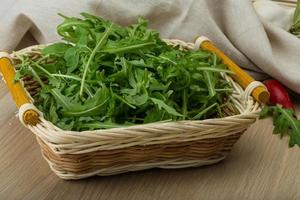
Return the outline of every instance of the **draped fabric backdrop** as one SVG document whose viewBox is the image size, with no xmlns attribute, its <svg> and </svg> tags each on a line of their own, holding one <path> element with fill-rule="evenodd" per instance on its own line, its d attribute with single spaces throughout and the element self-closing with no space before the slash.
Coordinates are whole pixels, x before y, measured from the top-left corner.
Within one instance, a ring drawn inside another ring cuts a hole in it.
<svg viewBox="0 0 300 200">
<path fill-rule="evenodd" d="M 270 1 L 258 1 L 253 4 L 250 0 L 152 0 L 145 1 L 137 0 L 55 0 L 28 0 L 24 1 L 18 0 L 1 0 L 0 15 L 0 49 L 10 51 L 14 49 L 22 39 L 26 32 L 30 32 L 39 43 L 47 43 L 56 41 L 60 38 L 56 33 L 56 27 L 63 19 L 56 14 L 60 12 L 70 16 L 79 16 L 80 12 L 90 12 L 123 25 L 127 25 L 136 21 L 138 16 L 143 16 L 149 20 L 150 27 L 158 30 L 163 38 L 175 38 L 187 41 L 193 41 L 197 36 L 204 35 L 208 37 L 239 65 L 245 69 L 257 79 L 267 78 L 266 74 L 277 79 L 296 92 L 300 94 L 300 40 L 286 31 L 291 24 L 293 9 L 283 8 Z"/>
</svg>

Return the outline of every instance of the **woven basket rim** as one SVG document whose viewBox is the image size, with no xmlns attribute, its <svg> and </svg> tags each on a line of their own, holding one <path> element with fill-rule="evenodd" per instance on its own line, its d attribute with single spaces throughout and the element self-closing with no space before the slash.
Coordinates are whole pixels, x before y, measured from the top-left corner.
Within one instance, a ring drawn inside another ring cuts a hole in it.
<svg viewBox="0 0 300 200">
<path fill-rule="evenodd" d="M 63 130 L 54 125 L 52 122 L 48 121 L 41 116 L 41 123 L 37 124 L 38 125 L 34 127 L 27 124 L 27 128 L 28 128 L 35 132 L 34 129 L 39 126 L 39 128 L 46 127 L 47 129 L 51 129 L 61 135 L 62 137 L 68 135 L 78 136 L 79 135 L 94 134 L 96 135 L 101 134 L 102 136 L 124 131 L 138 130 L 140 131 L 145 128 L 149 128 L 163 125 L 164 126 L 168 125 L 171 126 L 194 124 L 200 125 L 204 125 L 209 126 L 208 124 L 212 124 L 221 123 L 221 121 L 228 121 L 236 119 L 245 118 L 245 119 L 252 118 L 257 118 L 258 114 L 260 110 L 260 105 L 249 95 L 248 99 L 243 102 L 239 102 L 244 106 L 253 107 L 249 109 L 245 108 L 244 112 L 239 110 L 240 113 L 234 115 L 228 116 L 221 118 L 214 118 L 199 120 L 190 120 L 168 121 L 169 122 L 164 121 L 160 121 L 151 123 L 143 124 L 136 124 L 136 125 L 120 127 L 107 129 L 100 129 L 89 131 L 90 130 L 84 131 L 73 131 Z M 49 44 L 40 44 L 38 45 L 34 45 L 20 50 L 12 53 L 11 56 L 12 58 L 16 58 L 17 53 L 19 55 L 37 52 Z M 194 49 L 194 43 L 185 42 L 181 40 L 175 39 L 163 39 L 170 44 L 177 45 L 185 48 Z M 232 78 L 225 74 L 223 74 L 225 79 L 233 84 L 234 92 L 239 93 L 236 95 L 242 95 L 243 91 L 244 91 Z M 235 97 L 235 99 L 241 100 L 240 97 Z M 31 98 L 29 94 L 27 95 Z"/>
</svg>

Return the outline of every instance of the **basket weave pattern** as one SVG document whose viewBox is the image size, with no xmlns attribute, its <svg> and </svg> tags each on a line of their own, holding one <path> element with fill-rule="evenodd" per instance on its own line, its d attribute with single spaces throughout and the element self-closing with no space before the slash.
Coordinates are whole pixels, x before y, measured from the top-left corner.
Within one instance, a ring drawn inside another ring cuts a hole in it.
<svg viewBox="0 0 300 200">
<path fill-rule="evenodd" d="M 238 110 L 239 114 L 223 118 L 219 118 L 202 120 L 188 120 L 173 122 L 160 122 L 121 128 L 117 128 L 101 130 L 78 132 L 62 130 L 43 118 L 43 116 L 40 117 L 41 122 L 35 126 L 27 126 L 36 136 L 41 147 L 43 156 L 49 164 L 52 170 L 60 177 L 64 179 L 78 179 L 96 175 L 109 175 L 152 168 L 156 167 L 161 168 L 178 168 L 207 165 L 222 161 L 230 151 L 235 143 L 246 129 L 257 119 L 260 109 L 260 105 L 253 100 L 251 96 L 245 94 L 244 90 L 228 76 L 223 73 L 223 77 L 232 84 L 234 91 L 230 98 Z M 16 54 L 39 54 L 39 50 L 44 46 L 34 46 L 11 54 L 12 58 L 16 58 Z M 172 45 L 179 45 L 183 48 L 191 49 L 195 49 L 195 45 L 178 40 L 165 40 Z M 33 84 L 32 90 L 39 88 Z M 32 91 L 28 91 L 28 95 L 32 94 Z M 26 81 L 22 83 L 26 85 Z"/>
</svg>

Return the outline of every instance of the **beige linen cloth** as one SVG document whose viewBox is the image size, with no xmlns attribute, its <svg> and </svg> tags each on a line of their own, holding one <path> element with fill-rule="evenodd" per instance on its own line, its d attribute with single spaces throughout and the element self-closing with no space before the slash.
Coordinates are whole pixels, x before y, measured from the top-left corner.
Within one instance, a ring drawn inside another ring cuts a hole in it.
<svg viewBox="0 0 300 200">
<path fill-rule="evenodd" d="M 204 35 L 208 37 L 221 49 L 237 63 L 258 79 L 266 78 L 266 74 L 279 80 L 294 91 L 300 93 L 300 40 L 286 31 L 290 25 L 293 9 L 284 9 L 273 2 L 265 1 L 255 2 L 254 7 L 251 1 L 247 0 L 137 0 L 1 0 L 0 13 L 0 49 L 10 51 L 14 49 L 22 39 L 26 32 L 30 32 L 38 43 L 47 43 L 56 41 L 60 38 L 56 33 L 56 26 L 63 21 L 56 13 L 60 12 L 70 16 L 78 16 L 80 12 L 91 12 L 120 24 L 125 25 L 135 22 L 138 16 L 143 16 L 150 20 L 150 27 L 157 29 L 163 38 L 175 38 L 193 42 L 196 36 Z"/>
</svg>

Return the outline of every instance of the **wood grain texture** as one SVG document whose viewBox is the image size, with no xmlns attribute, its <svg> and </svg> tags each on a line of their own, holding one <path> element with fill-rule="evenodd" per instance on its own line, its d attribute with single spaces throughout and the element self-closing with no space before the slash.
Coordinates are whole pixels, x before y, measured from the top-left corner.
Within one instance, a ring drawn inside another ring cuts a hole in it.
<svg viewBox="0 0 300 200">
<path fill-rule="evenodd" d="M 64 181 L 59 179 L 49 168 L 47 163 L 42 158 L 39 147 L 33 134 L 23 127 L 15 116 L 16 108 L 4 84 L 0 81 L 0 148 L 0 199 L 24 199 L 28 200 L 41 199 L 49 200 L 56 199 L 72 200 L 81 199 L 127 199 L 136 200 L 164 199 L 168 200 L 197 199 L 213 200 L 240 199 L 258 200 L 262 199 L 295 200 L 300 199 L 300 147 L 288 148 L 287 139 L 281 140 L 276 135 L 272 135 L 272 127 L 270 119 L 258 121 L 243 135 L 228 158 L 224 161 L 216 165 L 206 167 L 175 170 L 167 170 L 157 169 L 107 177 L 95 177 L 79 181 Z M 300 110 L 298 105 L 297 110 Z"/>
</svg>

